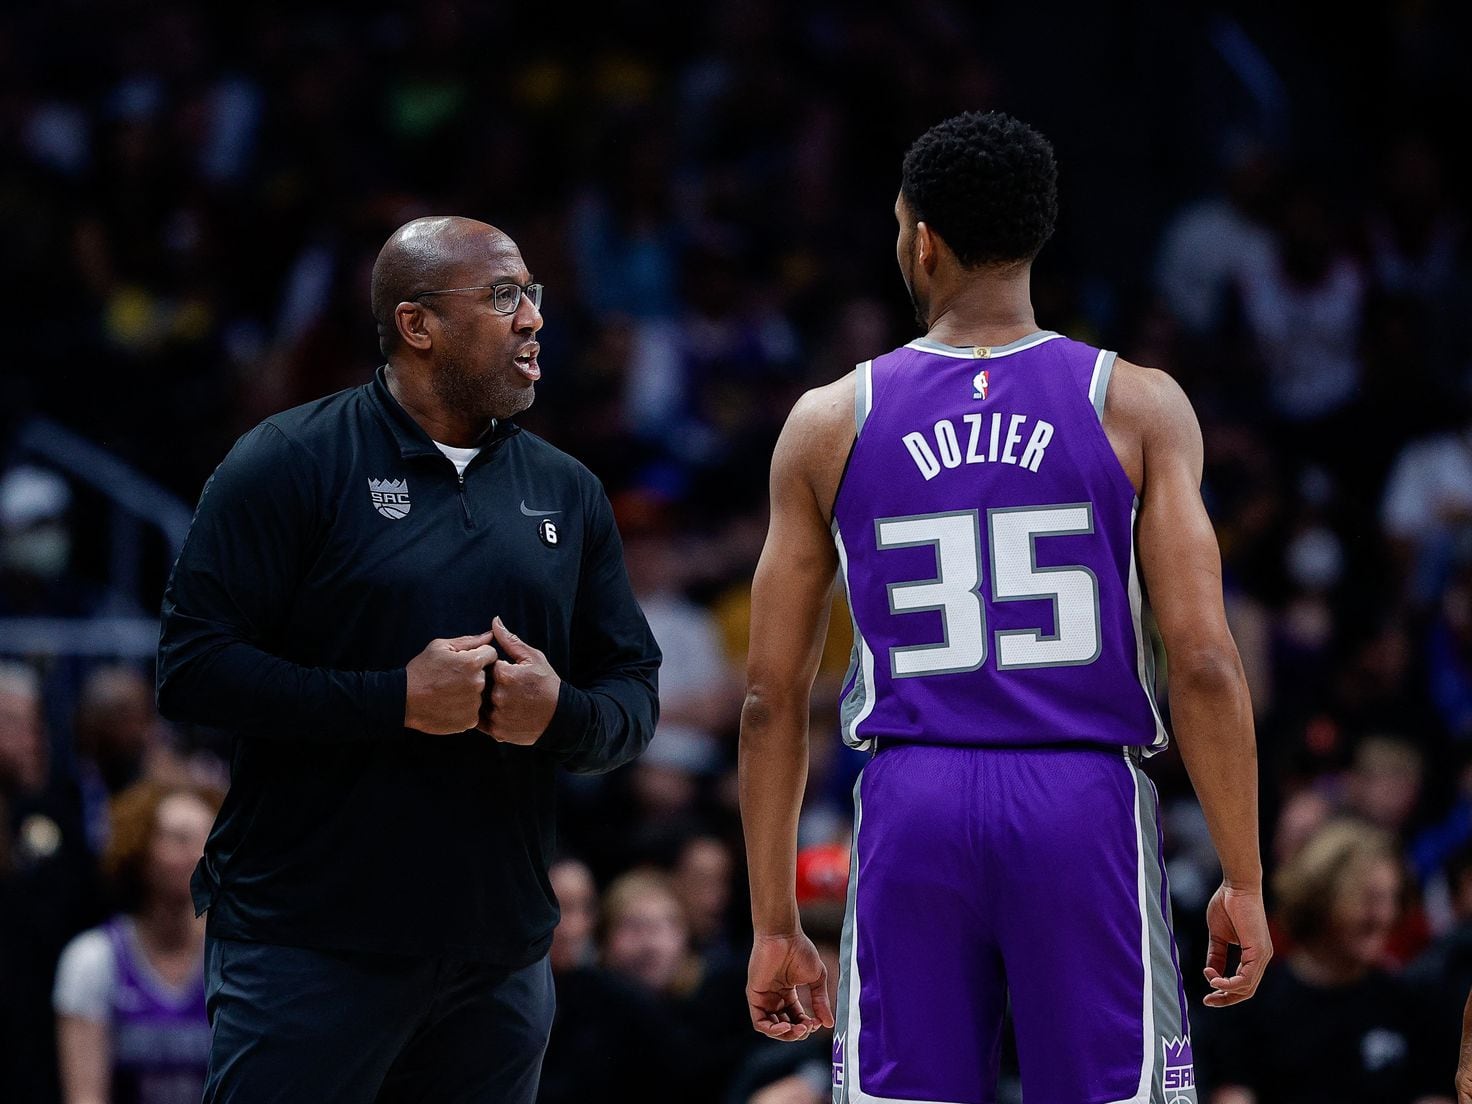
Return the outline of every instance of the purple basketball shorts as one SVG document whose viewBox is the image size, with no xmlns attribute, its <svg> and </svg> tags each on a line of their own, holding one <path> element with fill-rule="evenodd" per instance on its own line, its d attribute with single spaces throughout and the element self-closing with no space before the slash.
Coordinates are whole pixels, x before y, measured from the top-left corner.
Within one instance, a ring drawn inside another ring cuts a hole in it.
<svg viewBox="0 0 1472 1104">
<path fill-rule="evenodd" d="M 1185 999 L 1172 935 L 1154 786 L 1136 764 L 1136 750 L 1079 747 L 983 748 L 899 744 L 882 750 L 866 765 L 855 789 L 855 832 L 834 1043 L 834 1104 L 909 1102 L 988 1104 L 993 1101 L 1004 1012 L 1010 1002 L 1026 1104 L 1197 1104 Z"/>
</svg>

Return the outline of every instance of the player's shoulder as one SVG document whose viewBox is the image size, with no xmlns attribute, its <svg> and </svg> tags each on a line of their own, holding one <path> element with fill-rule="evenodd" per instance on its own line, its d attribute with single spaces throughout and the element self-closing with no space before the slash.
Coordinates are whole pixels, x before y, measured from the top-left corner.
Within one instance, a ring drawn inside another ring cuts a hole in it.
<svg viewBox="0 0 1472 1104">
<path fill-rule="evenodd" d="M 790 411 L 783 433 L 797 443 L 808 444 L 819 444 L 835 437 L 852 437 L 855 429 L 855 402 L 858 368 L 831 382 L 815 387 L 803 393 Z"/>
<path fill-rule="evenodd" d="M 1152 437 L 1174 437 L 1181 434 L 1191 435 L 1199 433 L 1196 417 L 1189 399 L 1179 383 L 1167 372 L 1128 361 L 1121 357 L 1116 359 L 1106 398 L 1105 417 L 1108 422 L 1137 431 L 1143 440 Z"/>
</svg>

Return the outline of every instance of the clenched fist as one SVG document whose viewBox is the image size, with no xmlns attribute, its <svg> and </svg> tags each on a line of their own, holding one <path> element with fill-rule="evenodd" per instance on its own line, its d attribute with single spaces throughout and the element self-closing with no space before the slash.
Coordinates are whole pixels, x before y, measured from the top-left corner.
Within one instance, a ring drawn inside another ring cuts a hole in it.
<svg viewBox="0 0 1472 1104">
<path fill-rule="evenodd" d="M 473 729 L 477 726 L 486 679 L 486 667 L 496 662 L 498 653 L 491 643 L 494 634 L 488 632 L 482 635 L 433 640 L 407 666 L 405 727 L 432 734 L 451 734 Z"/>
<path fill-rule="evenodd" d="M 527 644 L 513 634 L 497 616 L 493 621 L 493 635 L 505 657 L 495 664 L 490 673 L 491 682 L 481 706 L 478 728 L 498 741 L 525 746 L 534 744 L 542 735 L 553 718 L 559 698 L 561 680 L 541 651 Z"/>
</svg>

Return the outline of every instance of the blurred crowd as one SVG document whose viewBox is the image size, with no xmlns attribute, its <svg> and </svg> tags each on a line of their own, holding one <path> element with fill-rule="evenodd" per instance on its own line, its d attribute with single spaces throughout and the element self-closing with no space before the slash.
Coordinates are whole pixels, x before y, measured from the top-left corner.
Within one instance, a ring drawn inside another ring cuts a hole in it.
<svg viewBox="0 0 1472 1104">
<path fill-rule="evenodd" d="M 547 289 L 539 401 L 523 422 L 589 464 L 613 494 L 635 586 L 664 652 L 661 728 L 641 762 L 609 777 L 567 777 L 561 797 L 564 855 L 551 874 L 564 914 L 552 952 L 560 1003 L 544 1077 L 545 1100 L 623 1099 L 806 1104 L 827 1099 L 827 1042 L 757 1045 L 741 996 L 749 934 L 733 772 L 750 575 L 765 530 L 766 469 L 776 432 L 797 394 L 914 335 L 893 255 L 892 206 L 903 148 L 928 125 L 960 109 L 999 106 L 1036 124 L 1058 147 L 1063 221 L 1034 272 L 1038 321 L 1180 379 L 1204 423 L 1207 501 L 1221 541 L 1230 615 L 1252 687 L 1260 734 L 1264 847 L 1280 954 L 1255 1002 L 1222 1014 L 1193 1006 L 1202 1101 L 1406 1101 L 1447 1095 L 1472 959 L 1472 168 L 1461 134 L 1472 103 L 1465 5 L 1235 5 L 1231 15 L 1164 3 L 994 10 L 943 0 L 902 4 L 725 0 L 699 5 L 611 3 L 596 22 L 493 0 L 225 5 L 59 0 L 0 10 L 0 290 L 15 309 L 0 418 L 0 620 L 157 610 L 162 572 L 124 589 L 113 574 L 104 492 L 14 445 L 33 418 L 61 422 L 190 504 L 234 437 L 271 412 L 365 380 L 378 360 L 366 289 L 372 258 L 391 229 L 420 213 L 463 212 L 505 227 Z M 188 1099 L 199 932 L 180 894 L 202 819 L 227 781 L 220 734 L 169 728 L 154 711 L 149 660 L 34 647 L 0 643 L 0 1101 L 121 1101 L 147 1081 L 159 1099 Z M 837 746 L 835 697 L 848 657 L 848 617 L 837 597 L 814 705 L 811 775 L 801 823 L 803 912 L 814 937 L 835 955 L 856 755 Z M 1203 907 L 1219 873 L 1178 757 L 1156 759 L 1182 965 L 1194 1002 L 1202 990 Z"/>
</svg>

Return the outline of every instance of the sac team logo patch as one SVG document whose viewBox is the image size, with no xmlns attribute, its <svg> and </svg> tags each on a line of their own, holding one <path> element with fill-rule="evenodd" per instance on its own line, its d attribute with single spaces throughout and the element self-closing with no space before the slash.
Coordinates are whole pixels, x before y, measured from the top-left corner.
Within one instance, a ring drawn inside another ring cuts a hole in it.
<svg viewBox="0 0 1472 1104">
<path fill-rule="evenodd" d="M 987 398 L 989 387 L 989 370 L 980 370 L 973 378 L 973 385 L 974 389 L 973 398 L 984 400 Z"/>
<path fill-rule="evenodd" d="M 1190 1039 L 1189 1036 L 1182 1038 L 1161 1038 L 1162 1052 L 1162 1086 L 1165 1104 L 1196 1104 L 1193 1058 Z"/>
<path fill-rule="evenodd" d="M 370 497 L 375 510 L 383 516 L 395 520 L 402 519 L 410 512 L 411 506 L 406 479 L 394 480 L 377 480 L 369 478 Z"/>
<path fill-rule="evenodd" d="M 842 1089 L 845 1083 L 844 1068 L 844 1035 L 836 1031 L 833 1036 L 832 1047 L 832 1088 L 837 1089 Z"/>
</svg>

